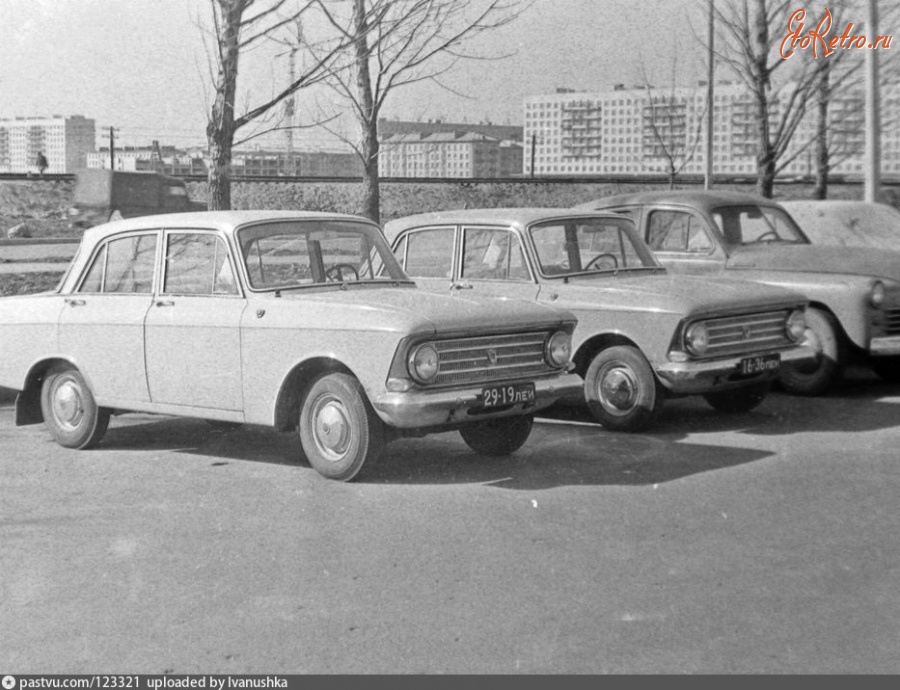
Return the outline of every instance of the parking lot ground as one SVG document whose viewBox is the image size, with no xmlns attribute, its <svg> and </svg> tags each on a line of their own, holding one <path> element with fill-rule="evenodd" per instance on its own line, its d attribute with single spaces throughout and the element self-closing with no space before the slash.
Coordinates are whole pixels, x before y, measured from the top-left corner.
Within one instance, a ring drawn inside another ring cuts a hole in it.
<svg viewBox="0 0 900 690">
<path fill-rule="evenodd" d="M 104 443 L 89 452 L 56 447 L 42 427 L 14 428 L 10 406 L 0 408 L 0 667 L 15 673 L 752 673 L 899 673 L 900 669 L 900 457 L 900 389 L 861 373 L 825 399 L 804 399 L 775 394 L 749 415 L 722 415 L 694 399 L 670 401 L 652 434 L 611 434 L 583 420 L 539 422 L 524 449 L 507 458 L 478 457 L 454 433 L 399 441 L 350 484 L 326 481 L 298 461 L 295 437 L 250 427 L 224 433 L 196 420 L 130 415 L 114 418 Z"/>
</svg>

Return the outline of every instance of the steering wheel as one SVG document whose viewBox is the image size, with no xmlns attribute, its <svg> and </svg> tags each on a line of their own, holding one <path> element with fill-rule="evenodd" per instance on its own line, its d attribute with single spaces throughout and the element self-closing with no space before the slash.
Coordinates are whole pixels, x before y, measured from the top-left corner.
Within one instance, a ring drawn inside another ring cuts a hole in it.
<svg viewBox="0 0 900 690">
<path fill-rule="evenodd" d="M 342 282 L 345 280 L 344 275 L 345 268 L 354 274 L 354 280 L 359 281 L 359 274 L 356 268 L 352 264 L 346 263 L 337 263 L 330 267 L 325 272 L 325 278 L 328 280 L 333 282 L 338 281 Z"/>
<path fill-rule="evenodd" d="M 589 270 L 593 265 L 597 263 L 602 259 L 606 258 L 611 259 L 614 268 L 618 268 L 618 261 L 617 257 L 613 254 L 609 253 L 601 253 L 596 256 L 592 259 L 584 266 L 583 270 Z"/>
<path fill-rule="evenodd" d="M 776 230 L 772 229 L 763 233 L 763 234 L 756 238 L 755 242 L 763 241 L 767 237 L 771 236 L 775 240 L 781 239 L 780 238 Z"/>
</svg>

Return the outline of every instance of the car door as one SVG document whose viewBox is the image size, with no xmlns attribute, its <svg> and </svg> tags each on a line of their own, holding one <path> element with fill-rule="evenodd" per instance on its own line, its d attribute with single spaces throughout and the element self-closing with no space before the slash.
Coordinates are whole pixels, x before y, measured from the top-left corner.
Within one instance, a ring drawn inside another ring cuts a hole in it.
<svg viewBox="0 0 900 690">
<path fill-rule="evenodd" d="M 498 296 L 534 300 L 538 297 L 539 287 L 534 280 L 525 252 L 518 234 L 505 227 L 463 226 L 461 234 L 459 276 L 457 284 L 462 287 L 471 286 L 472 294 L 488 296 Z"/>
<path fill-rule="evenodd" d="M 70 357 L 87 379 L 98 402 L 105 405 L 132 402 L 146 402 L 150 400 L 145 370 L 143 330 L 145 317 L 152 302 L 154 285 L 154 269 L 157 264 L 158 231 L 144 231 L 113 237 L 99 246 L 77 288 L 64 299 L 65 305 L 59 317 L 59 334 L 60 351 Z"/>
<path fill-rule="evenodd" d="M 652 208 L 645 211 L 643 232 L 645 240 L 659 261 L 673 272 L 694 275 L 711 275 L 724 271 L 726 256 L 704 219 L 699 215 L 691 211 L 682 209 Z"/>
<path fill-rule="evenodd" d="M 147 375 L 151 401 L 157 404 L 228 410 L 242 410 L 240 322 L 246 303 L 235 279 L 235 267 L 224 238 L 211 231 L 190 231 L 172 230 L 165 232 L 163 270 L 158 293 L 147 313 L 145 324 Z"/>
</svg>

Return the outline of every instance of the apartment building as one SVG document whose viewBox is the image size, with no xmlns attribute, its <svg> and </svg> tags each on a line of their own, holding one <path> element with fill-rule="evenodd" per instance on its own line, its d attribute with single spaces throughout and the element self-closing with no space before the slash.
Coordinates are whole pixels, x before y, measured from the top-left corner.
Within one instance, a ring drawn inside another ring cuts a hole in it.
<svg viewBox="0 0 900 690">
<path fill-rule="evenodd" d="M 18 117 L 11 119 L 0 119 L 0 173 L 20 173 L 37 172 L 37 157 L 42 153 L 48 164 L 47 173 L 71 173 L 80 168 L 85 167 L 87 154 L 94 151 L 96 146 L 96 134 L 95 121 L 80 115 L 66 116 L 54 115 L 50 117 Z"/>
<path fill-rule="evenodd" d="M 381 140 L 379 158 L 379 174 L 384 177 L 478 178 L 518 176 L 522 168 L 522 147 L 518 142 L 497 139 L 481 133 L 468 131 L 440 132 L 430 133 L 413 132 L 390 135 Z"/>
<path fill-rule="evenodd" d="M 591 93 L 558 88 L 555 94 L 529 96 L 524 102 L 524 141 L 523 174 L 545 176 L 609 175 L 665 175 L 671 158 L 682 173 L 701 175 L 705 170 L 706 114 L 707 86 L 702 82 L 695 87 L 657 88 L 642 86 L 628 88 L 620 84 L 607 91 Z M 756 175 L 756 113 L 748 90 L 741 84 L 721 83 L 714 90 L 713 158 L 715 174 Z M 857 88 L 846 89 L 835 97 L 830 108 L 829 138 L 834 174 L 861 174 L 863 162 L 863 92 Z M 894 115 L 900 105 L 900 88 L 895 87 L 883 94 L 882 169 L 884 173 L 900 173 L 900 123 Z M 813 174 L 812 149 L 808 144 L 815 134 L 815 115 L 810 108 L 804 115 L 782 160 L 786 164 L 782 176 L 807 176 Z M 769 113 L 773 124 L 781 121 L 782 104 L 776 97 Z"/>
</svg>

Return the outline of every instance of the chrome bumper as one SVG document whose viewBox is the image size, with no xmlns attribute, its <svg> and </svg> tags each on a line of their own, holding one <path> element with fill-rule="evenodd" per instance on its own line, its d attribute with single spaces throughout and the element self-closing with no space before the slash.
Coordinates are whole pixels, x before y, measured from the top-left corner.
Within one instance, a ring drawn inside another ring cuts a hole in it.
<svg viewBox="0 0 900 690">
<path fill-rule="evenodd" d="M 373 407 L 380 418 L 390 426 L 403 429 L 428 428 L 457 425 L 478 420 L 526 414 L 548 407 L 562 398 L 577 395 L 583 397 L 583 382 L 580 376 L 573 374 L 563 374 L 555 377 L 534 379 L 535 389 L 535 399 L 527 403 L 521 403 L 495 410 L 479 409 L 482 390 L 481 385 L 449 390 L 412 390 L 404 392 L 385 392 L 371 400 Z"/>
<path fill-rule="evenodd" d="M 751 354 L 707 361 L 668 362 L 656 368 L 656 372 L 665 387 L 675 394 L 699 394 L 742 386 L 750 382 L 773 380 L 778 377 L 778 371 L 760 373 L 752 376 L 740 376 L 739 371 L 740 361 Z M 806 344 L 787 349 L 773 351 L 780 354 L 781 366 L 798 363 L 815 359 L 817 352 L 813 346 Z M 774 352 L 767 352 L 758 354 L 771 354 Z"/>
<path fill-rule="evenodd" d="M 876 337 L 871 339 L 869 347 L 869 353 L 873 356 L 891 356 L 900 355 L 900 336 L 884 336 L 882 337 Z"/>
</svg>

